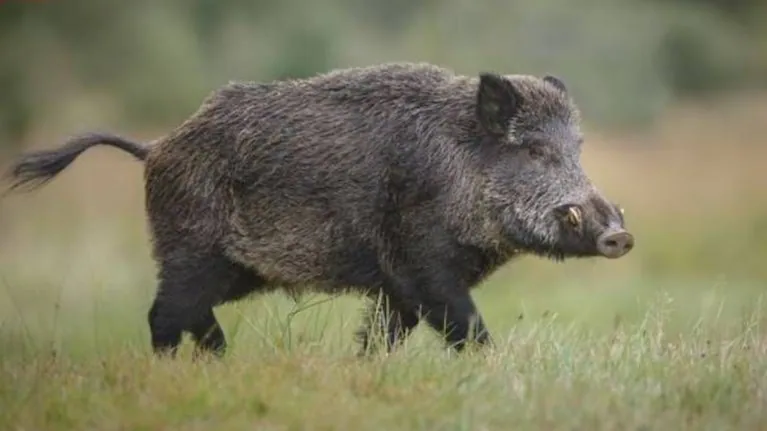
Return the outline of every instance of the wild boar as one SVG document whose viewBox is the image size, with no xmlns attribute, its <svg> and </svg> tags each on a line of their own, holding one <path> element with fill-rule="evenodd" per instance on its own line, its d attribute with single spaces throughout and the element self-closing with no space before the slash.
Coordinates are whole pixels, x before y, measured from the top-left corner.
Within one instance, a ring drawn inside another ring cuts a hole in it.
<svg viewBox="0 0 767 431">
<path fill-rule="evenodd" d="M 224 353 L 227 343 L 212 308 L 256 292 L 280 288 L 290 292 L 357 292 L 383 301 L 374 301 L 359 334 L 364 353 L 374 351 L 370 334 L 383 328 L 386 350 L 391 350 L 422 320 L 444 334 L 446 342 L 461 351 L 470 339 L 484 345 L 493 342 L 470 294 L 471 289 L 514 256 L 525 253 L 553 259 L 624 256 L 634 245 L 634 236 L 625 229 L 622 208 L 605 198 L 585 173 L 579 161 L 583 142 L 579 111 L 562 80 L 554 76 L 504 75 L 484 71 L 476 76 L 461 76 L 445 68 L 423 63 L 394 63 L 338 70 L 308 78 L 267 82 L 230 82 L 210 94 L 193 115 L 166 136 L 146 145 L 109 133 L 89 133 L 71 139 L 58 149 L 23 154 L 10 170 L 11 188 L 37 187 L 52 179 L 87 149 L 101 143 L 126 151 L 144 163 L 145 205 L 160 282 L 148 316 L 154 352 L 174 354 L 185 330 L 193 335 L 199 352 Z"/>
</svg>

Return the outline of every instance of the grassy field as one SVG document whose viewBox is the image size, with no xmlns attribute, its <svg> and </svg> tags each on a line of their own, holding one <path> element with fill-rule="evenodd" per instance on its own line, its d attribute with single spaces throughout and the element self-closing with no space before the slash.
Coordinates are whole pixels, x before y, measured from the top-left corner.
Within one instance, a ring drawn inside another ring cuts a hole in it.
<svg viewBox="0 0 767 431">
<path fill-rule="evenodd" d="M 437 336 L 422 326 L 393 356 L 357 360 L 352 335 L 359 322 L 360 300 L 354 297 L 309 296 L 296 304 L 280 294 L 257 298 L 217 309 L 231 346 L 223 361 L 191 362 L 188 342 L 177 361 L 160 361 L 150 356 L 146 315 L 156 282 L 142 215 L 141 167 L 125 155 L 110 149 L 93 149 L 40 193 L 3 198 L 0 209 L 0 430 L 92 429 L 97 430 L 187 429 L 332 430 L 402 429 L 456 430 L 585 429 L 654 430 L 767 429 L 767 340 L 764 295 L 767 284 L 767 178 L 760 172 L 766 159 L 767 102 L 757 99 L 681 108 L 655 129 L 638 136 L 612 136 L 591 131 L 583 162 L 595 182 L 626 208 L 628 221 L 638 240 L 634 252 L 619 261 L 592 260 L 558 264 L 527 258 L 501 270 L 476 291 L 476 299 L 498 343 L 497 349 L 460 356 L 443 349 Z M 31 145 L 51 146 L 72 130 L 43 130 Z"/>
</svg>

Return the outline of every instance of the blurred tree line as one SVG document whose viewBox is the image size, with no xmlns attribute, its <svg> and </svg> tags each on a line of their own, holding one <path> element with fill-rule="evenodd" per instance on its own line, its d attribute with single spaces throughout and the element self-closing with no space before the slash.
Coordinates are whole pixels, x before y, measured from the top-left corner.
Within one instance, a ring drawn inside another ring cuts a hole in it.
<svg viewBox="0 0 767 431">
<path fill-rule="evenodd" d="M 51 112 L 68 112 L 89 101 L 96 116 L 111 112 L 126 125 L 166 128 L 188 116 L 212 88 L 234 79 L 259 80 L 306 76 L 333 68 L 399 60 L 429 61 L 447 65 L 465 74 L 491 68 L 508 73 L 554 73 L 566 79 L 591 122 L 619 126 L 642 124 L 653 119 L 667 103 L 679 98 L 704 97 L 714 92 L 761 87 L 767 79 L 767 27 L 767 8 L 763 0 L 542 0 L 530 1 L 486 0 L 196 0 L 54 0 L 39 2 L 11 0 L 0 3 L 0 147 L 14 147 Z"/>
</svg>

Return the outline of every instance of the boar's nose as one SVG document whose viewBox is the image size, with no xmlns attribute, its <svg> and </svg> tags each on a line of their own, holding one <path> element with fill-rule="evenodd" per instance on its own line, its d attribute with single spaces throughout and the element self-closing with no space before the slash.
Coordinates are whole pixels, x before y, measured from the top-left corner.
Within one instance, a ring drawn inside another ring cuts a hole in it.
<svg viewBox="0 0 767 431">
<path fill-rule="evenodd" d="M 608 258 L 613 259 L 621 257 L 629 252 L 634 247 L 634 238 L 630 233 L 624 230 L 609 230 L 600 236 L 597 241 L 597 248 L 599 253 Z"/>
</svg>

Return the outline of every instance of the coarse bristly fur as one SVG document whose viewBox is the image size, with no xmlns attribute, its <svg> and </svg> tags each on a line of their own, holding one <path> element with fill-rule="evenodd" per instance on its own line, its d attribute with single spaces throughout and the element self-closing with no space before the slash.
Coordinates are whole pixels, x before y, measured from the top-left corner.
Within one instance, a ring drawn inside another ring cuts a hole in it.
<svg viewBox="0 0 767 431">
<path fill-rule="evenodd" d="M 150 146 L 105 133 L 74 137 L 60 149 L 24 154 L 10 172 L 14 187 L 44 184 L 93 144 L 107 144 L 126 150 L 145 163 L 145 201 L 160 284 L 148 317 L 155 352 L 175 352 L 184 331 L 192 333 L 200 350 L 221 353 L 227 344 L 212 308 L 256 292 L 280 288 L 294 293 L 313 289 L 325 292 L 359 291 L 383 301 L 375 301 L 359 334 L 365 351 L 373 349 L 372 334 L 382 329 L 387 349 L 391 349 L 422 320 L 445 335 L 447 342 L 461 350 L 470 338 L 484 345 L 492 341 L 470 295 L 470 289 L 519 252 L 557 259 L 605 255 L 605 234 L 618 231 L 625 241 L 622 212 L 594 187 L 580 165 L 581 136 L 579 112 L 559 78 L 487 73 L 466 77 L 430 64 L 393 63 L 361 68 L 342 69 L 304 79 L 257 83 L 232 82 L 213 92 L 188 120 Z M 623 247 L 609 257 L 621 257 L 634 243 L 612 241 L 610 247 Z"/>
</svg>

